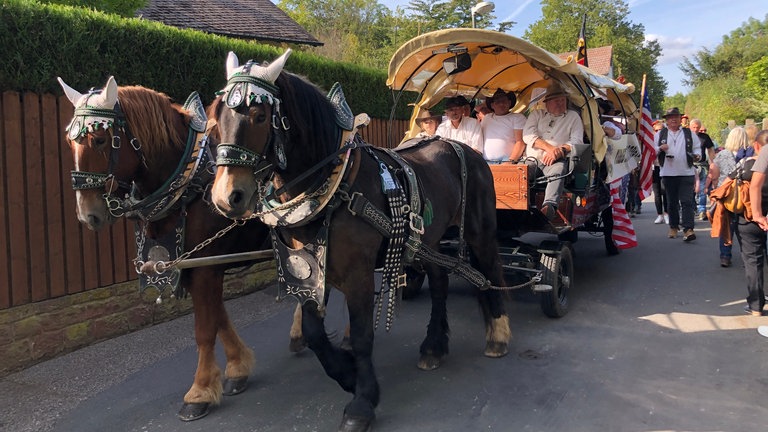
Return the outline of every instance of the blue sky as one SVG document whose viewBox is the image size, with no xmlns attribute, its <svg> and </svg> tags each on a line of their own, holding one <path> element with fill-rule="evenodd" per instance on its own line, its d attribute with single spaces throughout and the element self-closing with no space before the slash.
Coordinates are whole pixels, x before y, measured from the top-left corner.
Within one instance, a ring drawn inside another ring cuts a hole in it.
<svg viewBox="0 0 768 432">
<path fill-rule="evenodd" d="M 686 94 L 691 90 L 682 84 L 683 75 L 678 67 L 684 56 L 689 57 L 704 48 L 712 49 L 722 42 L 722 37 L 739 27 L 751 17 L 763 21 L 768 13 L 768 3 L 764 0 L 710 0 L 688 1 L 668 0 L 664 1 L 652 0 L 628 0 L 630 14 L 626 20 L 634 24 L 642 24 L 645 28 L 647 39 L 659 40 L 664 53 L 658 64 L 658 70 L 668 83 L 668 94 L 682 93 Z M 541 18 L 541 6 L 538 0 L 495 0 L 495 9 L 494 14 L 498 17 L 497 21 L 513 21 L 517 23 L 508 33 L 520 37 L 530 24 Z M 409 0 L 378 0 L 383 4 L 393 10 L 398 6 L 407 7 Z M 576 40 L 578 35 L 574 35 L 574 51 Z"/>
</svg>

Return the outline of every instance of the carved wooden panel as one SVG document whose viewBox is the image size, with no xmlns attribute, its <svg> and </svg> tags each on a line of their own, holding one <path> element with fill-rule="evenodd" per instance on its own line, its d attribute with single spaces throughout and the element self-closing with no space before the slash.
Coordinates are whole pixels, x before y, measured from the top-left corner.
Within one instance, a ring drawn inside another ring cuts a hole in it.
<svg viewBox="0 0 768 432">
<path fill-rule="evenodd" d="M 528 183 L 528 168 L 526 164 L 495 164 L 489 165 L 493 174 L 496 197 L 496 209 L 528 210 L 529 206 Z"/>
</svg>

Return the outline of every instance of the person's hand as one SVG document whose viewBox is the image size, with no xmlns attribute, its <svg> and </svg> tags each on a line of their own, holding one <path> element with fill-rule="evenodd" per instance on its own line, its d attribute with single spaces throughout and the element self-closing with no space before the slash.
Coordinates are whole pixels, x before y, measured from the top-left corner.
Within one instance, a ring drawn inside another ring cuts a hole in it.
<svg viewBox="0 0 768 432">
<path fill-rule="evenodd" d="M 548 166 L 551 165 L 559 159 L 564 155 L 564 153 L 561 147 L 550 146 L 546 149 L 542 159 L 543 163 Z"/>
<path fill-rule="evenodd" d="M 659 146 L 659 150 L 662 151 L 667 152 L 669 148 L 670 147 L 666 144 L 663 144 Z"/>
<path fill-rule="evenodd" d="M 753 217 L 753 222 L 757 223 L 760 227 L 762 229 L 765 231 L 768 231 L 768 219 L 766 219 L 766 217 L 762 215 L 757 215 L 759 216 Z"/>
</svg>

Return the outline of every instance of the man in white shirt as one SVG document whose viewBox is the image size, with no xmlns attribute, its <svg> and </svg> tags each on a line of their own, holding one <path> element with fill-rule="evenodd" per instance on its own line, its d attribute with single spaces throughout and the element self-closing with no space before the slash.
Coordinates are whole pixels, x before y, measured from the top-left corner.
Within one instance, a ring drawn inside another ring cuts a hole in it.
<svg viewBox="0 0 768 432">
<path fill-rule="evenodd" d="M 544 199 L 541 211 L 551 220 L 556 219 L 559 199 L 562 192 L 565 179 L 561 177 L 566 173 L 568 155 L 573 152 L 577 155 L 582 153 L 586 147 L 583 142 L 584 133 L 582 119 L 578 113 L 568 110 L 568 100 L 567 93 L 558 82 L 554 81 L 547 87 L 544 100 L 545 110 L 535 110 L 530 113 L 523 130 L 523 140 L 526 145 L 526 153 L 529 158 L 535 158 L 535 161 L 527 162 L 536 175 L 559 177 L 548 182 L 546 186 Z"/>
<path fill-rule="evenodd" d="M 468 100 L 463 96 L 459 95 L 446 100 L 445 107 L 446 120 L 438 126 L 437 133 L 440 137 L 452 139 L 466 144 L 479 153 L 483 154 L 483 136 L 480 124 L 475 118 L 464 116 L 465 108 L 469 106 Z"/>
<path fill-rule="evenodd" d="M 513 92 L 507 93 L 502 89 L 498 89 L 491 98 L 486 99 L 486 104 L 492 111 L 485 115 L 481 123 L 484 140 L 484 158 L 490 163 L 498 163 L 506 161 L 518 161 L 525 151 L 525 145 L 522 138 L 523 130 L 526 120 L 524 115 L 509 111 L 516 103 L 516 97 Z"/>
<path fill-rule="evenodd" d="M 681 224 L 683 229 L 683 240 L 687 242 L 695 240 L 694 225 L 694 210 L 695 168 L 693 163 L 701 159 L 701 144 L 697 135 L 688 129 L 681 126 L 681 112 L 675 107 L 667 110 L 664 116 L 666 127 L 655 134 L 654 145 L 661 166 L 660 174 L 666 193 L 669 217 L 669 238 L 676 238 Z"/>
</svg>

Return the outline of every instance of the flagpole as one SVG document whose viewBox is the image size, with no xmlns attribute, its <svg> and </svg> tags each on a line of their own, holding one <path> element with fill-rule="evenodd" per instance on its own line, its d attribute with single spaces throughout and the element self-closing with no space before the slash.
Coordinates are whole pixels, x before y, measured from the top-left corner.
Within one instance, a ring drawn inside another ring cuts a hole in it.
<svg viewBox="0 0 768 432">
<path fill-rule="evenodd" d="M 646 89 L 646 74 L 643 74 L 642 80 L 642 84 L 640 98 L 640 102 L 641 112 L 642 110 L 642 105 L 645 97 Z"/>
</svg>

